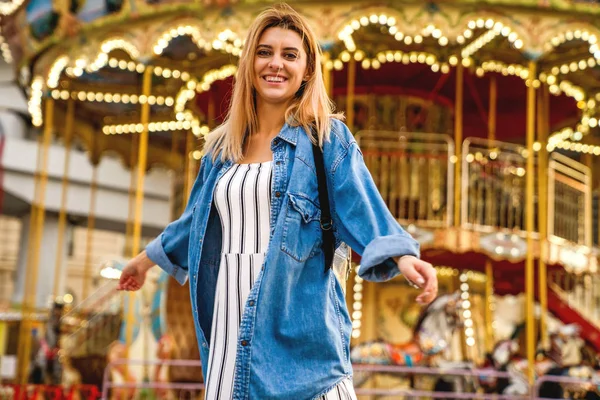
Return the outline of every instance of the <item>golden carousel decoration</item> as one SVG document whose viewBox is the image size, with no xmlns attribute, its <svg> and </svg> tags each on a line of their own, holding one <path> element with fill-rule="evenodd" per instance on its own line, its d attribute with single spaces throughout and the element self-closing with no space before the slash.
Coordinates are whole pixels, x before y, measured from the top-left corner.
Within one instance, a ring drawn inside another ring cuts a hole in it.
<svg viewBox="0 0 600 400">
<path fill-rule="evenodd" d="M 537 330 L 544 348 L 549 345 L 545 314 L 549 310 L 566 322 L 581 323 L 585 339 L 599 350 L 598 316 L 591 309 L 599 295 L 597 269 L 598 219 L 592 216 L 593 189 L 597 189 L 600 146 L 600 68 L 600 4 L 581 1 L 508 0 L 435 2 L 398 1 L 381 2 L 353 1 L 326 4 L 298 1 L 292 5 L 308 17 L 322 43 L 326 87 L 358 139 L 368 166 L 390 210 L 421 243 L 424 258 L 443 267 L 442 284 L 449 292 L 456 291 L 475 308 L 460 311 L 472 327 L 462 332 L 457 356 L 478 361 L 494 346 L 493 295 L 526 293 L 526 355 L 532 380 Z M 201 158 L 203 137 L 222 121 L 229 100 L 238 57 L 244 52 L 244 37 L 252 19 L 271 3 L 242 1 L 126 0 L 14 0 L 2 4 L 0 49 L 5 60 L 13 64 L 21 86 L 27 93 L 33 126 L 40 128 L 40 152 L 32 226 L 42 227 L 49 142 L 59 140 L 68 150 L 76 145 L 87 149 L 91 163 L 97 165 L 101 157 L 117 157 L 131 170 L 130 215 L 127 231 L 129 255 L 140 251 L 144 177 L 150 168 L 165 168 L 175 172 L 173 219 L 181 213 Z M 353 322 L 353 345 L 387 332 L 385 316 L 375 317 L 377 308 L 397 316 L 392 307 L 398 306 L 408 327 L 418 310 L 401 308 L 397 303 L 400 292 L 375 287 L 354 277 L 349 283 L 348 300 Z M 188 291 L 169 280 L 165 290 L 167 312 L 160 315 L 167 334 L 175 338 L 174 358 L 198 357 L 190 312 L 185 306 Z M 28 287 L 35 287 L 39 274 L 39 230 L 32 229 L 27 269 Z M 23 380 L 29 355 L 29 340 L 21 340 L 19 349 L 20 371 Z M 125 310 L 125 350 L 132 343 L 134 314 Z M 32 325 L 26 318 L 21 325 L 21 338 L 27 338 Z M 542 310 L 537 322 L 533 312 L 536 295 Z M 93 236 L 94 204 L 92 200 L 88 225 Z M 477 300 L 469 302 L 469 287 L 477 287 Z M 33 293 L 29 293 L 24 307 L 32 307 Z M 387 340 L 401 341 L 407 338 L 391 335 Z M 69 188 L 64 180 L 63 200 Z M 61 229 L 66 225 L 63 209 Z"/>
</svg>

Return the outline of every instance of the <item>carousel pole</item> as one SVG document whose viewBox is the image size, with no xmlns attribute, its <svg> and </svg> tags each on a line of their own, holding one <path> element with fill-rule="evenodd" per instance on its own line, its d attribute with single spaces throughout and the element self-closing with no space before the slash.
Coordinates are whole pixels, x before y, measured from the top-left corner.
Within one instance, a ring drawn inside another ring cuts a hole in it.
<svg viewBox="0 0 600 400">
<path fill-rule="evenodd" d="M 95 224 L 95 206 L 97 194 L 97 182 L 98 168 L 96 164 L 93 164 L 92 177 L 90 187 L 90 200 L 86 234 L 86 248 L 84 268 L 82 299 L 86 299 L 90 292 L 93 248 L 92 246 Z M 92 158 L 94 157 L 93 153 L 94 151 L 94 147 L 92 150 Z"/>
<path fill-rule="evenodd" d="M 63 255 L 62 249 L 64 245 L 64 240 L 67 222 L 67 196 L 69 181 L 69 172 L 72 144 L 72 140 L 74 124 L 75 106 L 75 100 L 71 98 L 67 101 L 67 109 L 65 130 L 64 137 L 64 145 L 65 153 L 61 191 L 61 204 L 58 217 L 57 250 L 55 265 L 55 280 L 53 288 L 53 298 L 55 299 L 59 295 L 62 271 Z"/>
<path fill-rule="evenodd" d="M 543 349 L 549 349 L 549 340 L 547 326 L 548 300 L 547 299 L 547 271 L 546 260 L 548 256 L 547 230 L 548 206 L 548 153 L 546 146 L 549 130 L 549 91 L 547 85 L 543 85 L 539 93 L 540 101 L 538 107 L 538 141 L 541 145 L 538 157 L 538 206 L 539 210 L 538 217 L 541 250 L 538 264 L 539 286 L 540 316 L 539 327 L 540 331 L 541 345 Z"/>
<path fill-rule="evenodd" d="M 34 197 L 32 202 L 28 240 L 28 255 L 26 267 L 26 277 L 24 298 L 22 310 L 22 320 L 19 334 L 18 363 L 18 382 L 26 385 L 28 378 L 28 373 L 31 350 L 31 340 L 33 324 L 33 313 L 35 313 L 39 262 L 41 239 L 45 216 L 45 193 L 47 181 L 48 156 L 54 121 L 54 100 L 49 96 L 45 101 L 45 121 L 42 138 L 39 144 L 37 172 L 35 178 L 35 184 Z"/>
<path fill-rule="evenodd" d="M 535 344 L 534 295 L 534 255 L 532 251 L 533 247 L 534 217 L 534 174 L 535 172 L 533 147 L 535 135 L 535 114 L 536 92 L 532 82 L 535 80 L 537 67 L 535 61 L 529 61 L 529 75 L 527 87 L 527 114 L 526 137 L 527 150 L 526 175 L 526 216 L 527 250 L 525 268 L 526 324 L 526 349 L 528 364 L 528 372 L 529 383 L 532 384 L 534 379 Z"/>
<path fill-rule="evenodd" d="M 464 71 L 462 63 L 459 59 L 456 69 L 456 82 L 455 105 L 454 133 L 455 151 L 455 163 L 454 196 L 454 227 L 460 227 L 461 223 L 460 218 L 460 212 L 461 206 L 460 202 L 461 186 L 461 165 L 463 133 L 463 115 Z"/>
<path fill-rule="evenodd" d="M 143 130 L 140 134 L 137 162 L 137 180 L 134 216 L 132 230 L 133 235 L 132 239 L 131 256 L 134 257 L 139 253 L 141 238 L 141 230 L 144 193 L 144 181 L 147 164 L 148 140 L 148 125 L 150 113 L 150 105 L 146 100 L 141 107 L 141 122 L 143 126 Z M 132 342 L 133 334 L 134 312 L 134 306 L 135 294 L 131 291 L 128 295 L 129 306 L 127 311 L 126 348 L 128 354 Z M 152 66 L 146 66 L 143 76 L 143 83 L 142 92 L 147 99 L 151 93 L 153 70 Z"/>
<path fill-rule="evenodd" d="M 492 302 L 494 294 L 494 272 L 492 262 L 489 258 L 485 260 L 485 308 L 485 345 L 486 351 L 491 352 L 494 347 L 494 329 L 491 327 L 494 320 L 492 313 Z M 490 101 L 488 117 L 488 139 L 490 143 L 496 140 L 496 115 L 498 100 L 498 85 L 496 79 L 496 75 L 490 75 Z"/>
<path fill-rule="evenodd" d="M 486 326 L 485 330 L 486 336 L 486 352 L 492 352 L 494 345 L 494 334 L 492 325 L 493 321 L 493 313 L 492 308 L 493 296 L 494 278 L 492 261 L 488 258 L 485 263 L 486 282 L 485 287 L 485 322 Z M 496 126 L 497 104 L 497 82 L 496 77 L 493 73 L 490 77 L 489 107 L 488 122 L 488 139 L 490 143 L 496 139 Z"/>
<path fill-rule="evenodd" d="M 194 147 L 194 139 L 195 137 L 191 131 L 186 131 L 185 154 L 186 154 L 185 161 L 185 169 L 184 173 L 185 177 L 184 186 L 183 207 L 185 208 L 187 205 L 188 198 L 190 194 L 193 183 L 194 175 L 193 177 L 194 163 L 193 153 Z"/>
<path fill-rule="evenodd" d="M 130 183 L 128 193 L 128 215 L 126 223 L 125 244 L 125 250 L 127 254 L 131 254 L 133 229 L 133 223 L 135 204 L 135 186 L 136 184 L 134 166 L 137 161 L 137 155 L 136 151 L 138 146 L 139 140 L 138 135 L 132 135 L 131 138 L 130 163 Z"/>
<path fill-rule="evenodd" d="M 351 132 L 353 131 L 354 125 L 354 106 L 355 92 L 356 70 L 356 61 L 353 56 L 348 63 L 348 77 L 346 97 L 346 123 Z"/>
</svg>

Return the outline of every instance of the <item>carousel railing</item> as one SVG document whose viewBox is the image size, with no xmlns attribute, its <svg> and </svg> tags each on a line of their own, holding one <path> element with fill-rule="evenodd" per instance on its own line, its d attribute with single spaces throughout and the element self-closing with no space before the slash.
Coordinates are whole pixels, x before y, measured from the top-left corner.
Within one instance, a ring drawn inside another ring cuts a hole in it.
<svg viewBox="0 0 600 400">
<path fill-rule="evenodd" d="M 145 360 L 121 359 L 110 362 L 105 369 L 103 378 L 101 400 L 107 400 L 113 398 L 112 391 L 117 393 L 116 398 L 140 398 L 140 392 L 147 391 L 146 398 L 150 397 L 154 394 L 158 398 L 180 398 L 198 399 L 203 398 L 203 394 L 205 386 L 201 380 L 202 374 L 201 369 L 202 365 L 200 360 L 187 360 L 183 359 L 163 360 Z M 145 368 L 151 367 L 156 368 L 166 367 L 167 369 L 173 367 L 182 367 L 195 369 L 199 378 L 198 382 L 169 382 L 168 380 L 156 381 L 147 381 L 145 380 L 137 382 L 130 381 L 120 382 L 112 382 L 110 373 L 114 370 L 122 370 L 125 368 L 130 368 L 135 366 Z"/>
<path fill-rule="evenodd" d="M 525 203 L 527 151 L 525 147 L 514 144 L 475 138 L 467 138 L 463 143 L 462 159 L 461 194 L 461 225 L 466 228 L 484 232 L 505 231 L 515 234 L 525 235 Z M 537 232 L 537 220 L 535 224 Z"/>
<path fill-rule="evenodd" d="M 580 245 L 591 247 L 592 243 L 592 185 L 590 169 L 586 166 L 558 153 L 552 153 L 549 160 L 548 171 L 548 204 L 549 210 L 548 232 L 550 240 L 565 240 Z"/>
<path fill-rule="evenodd" d="M 561 269 L 557 269 L 550 272 L 548 276 L 548 281 L 549 287 L 566 305 L 575 310 L 588 321 L 600 329 L 600 277 L 595 273 L 577 273 Z"/>
<path fill-rule="evenodd" d="M 353 368 L 356 394 L 360 396 L 387 396 L 396 396 L 404 398 L 437 399 L 470 399 L 525 400 L 530 398 L 531 389 L 525 378 L 517 374 L 489 369 L 481 369 L 464 367 L 453 367 L 437 368 L 413 366 L 360 364 L 354 364 Z M 493 393 L 485 389 L 486 386 L 495 385 L 497 381 L 503 379 L 519 388 L 510 394 Z M 378 378 L 384 376 L 394 378 L 391 383 L 382 384 Z M 364 378 L 365 373 L 380 384 L 370 384 Z M 362 377 L 362 385 L 355 382 Z M 399 383 L 399 379 L 406 379 L 406 383 Z"/>
<path fill-rule="evenodd" d="M 367 166 L 383 198 L 393 215 L 403 224 L 415 224 L 431 227 L 446 227 L 452 224 L 454 176 L 450 161 L 454 153 L 454 143 L 448 135 L 441 134 L 409 133 L 382 131 L 361 131 L 356 136 Z"/>
</svg>

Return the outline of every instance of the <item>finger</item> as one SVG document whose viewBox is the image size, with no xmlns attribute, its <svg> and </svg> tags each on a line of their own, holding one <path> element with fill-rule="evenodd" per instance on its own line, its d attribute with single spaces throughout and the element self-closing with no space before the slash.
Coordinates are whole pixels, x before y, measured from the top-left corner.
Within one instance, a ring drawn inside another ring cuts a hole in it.
<svg viewBox="0 0 600 400">
<path fill-rule="evenodd" d="M 438 291 L 438 282 L 436 270 L 434 268 L 430 268 L 430 270 L 425 273 L 426 275 L 426 282 L 425 291 L 432 293 L 435 295 Z"/>
<path fill-rule="evenodd" d="M 402 271 L 406 279 L 407 279 L 416 285 L 421 288 L 425 284 L 425 280 L 423 276 L 417 272 L 413 264 L 412 264 L 405 266 Z"/>
<path fill-rule="evenodd" d="M 416 301 L 421 304 L 428 304 L 435 299 L 435 294 L 427 292 L 424 292 L 417 296 Z"/>
<path fill-rule="evenodd" d="M 437 292 L 438 287 L 437 276 L 437 272 L 433 266 L 429 263 L 418 259 L 415 263 L 415 269 L 424 279 L 426 283 L 424 289 L 430 292 Z"/>
</svg>

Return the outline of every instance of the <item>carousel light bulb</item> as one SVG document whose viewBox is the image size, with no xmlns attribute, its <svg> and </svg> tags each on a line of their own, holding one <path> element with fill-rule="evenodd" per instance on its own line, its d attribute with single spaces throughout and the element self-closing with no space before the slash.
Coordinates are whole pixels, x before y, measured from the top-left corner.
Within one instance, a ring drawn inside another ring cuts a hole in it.
<svg viewBox="0 0 600 400">
<path fill-rule="evenodd" d="M 475 29 L 476 27 L 476 22 L 472 20 L 470 20 L 467 25 L 468 25 L 469 29 Z"/>
<path fill-rule="evenodd" d="M 481 19 L 476 20 L 476 27 L 479 28 L 483 28 L 485 24 L 485 21 L 484 20 L 480 18 Z"/>
<path fill-rule="evenodd" d="M 356 30 L 360 29 L 361 25 L 359 21 L 358 20 L 354 20 L 352 21 L 351 21 L 350 25 L 352 28 L 352 29 L 356 31 Z M 239 45 L 235 45 L 238 47 L 239 47 Z"/>
<path fill-rule="evenodd" d="M 364 59 L 361 64 L 362 68 L 365 69 L 369 69 L 370 67 L 370 60 L 368 59 Z"/>
<path fill-rule="evenodd" d="M 404 37 L 404 34 L 401 32 L 397 32 L 396 34 L 395 32 L 394 38 L 398 41 L 402 41 Z"/>
<path fill-rule="evenodd" d="M 384 25 L 386 25 L 388 17 L 386 15 L 382 14 L 381 13 L 378 20 L 379 24 Z"/>
<path fill-rule="evenodd" d="M 389 28 L 389 32 L 391 35 L 395 35 L 398 31 L 398 28 L 395 26 L 393 26 Z"/>
<path fill-rule="evenodd" d="M 448 41 L 449 42 L 447 37 L 443 36 L 438 40 L 438 42 L 441 46 L 445 46 L 448 45 Z"/>
<path fill-rule="evenodd" d="M 362 26 L 366 26 L 369 25 L 369 18 L 365 16 L 361 17 L 359 21 Z"/>
<path fill-rule="evenodd" d="M 407 46 L 408 45 L 412 44 L 413 40 L 411 36 L 405 36 L 404 38 L 404 42 Z"/>
<path fill-rule="evenodd" d="M 576 62 L 571 62 L 569 65 L 569 70 L 572 72 L 576 72 L 578 68 L 578 63 Z"/>
</svg>

